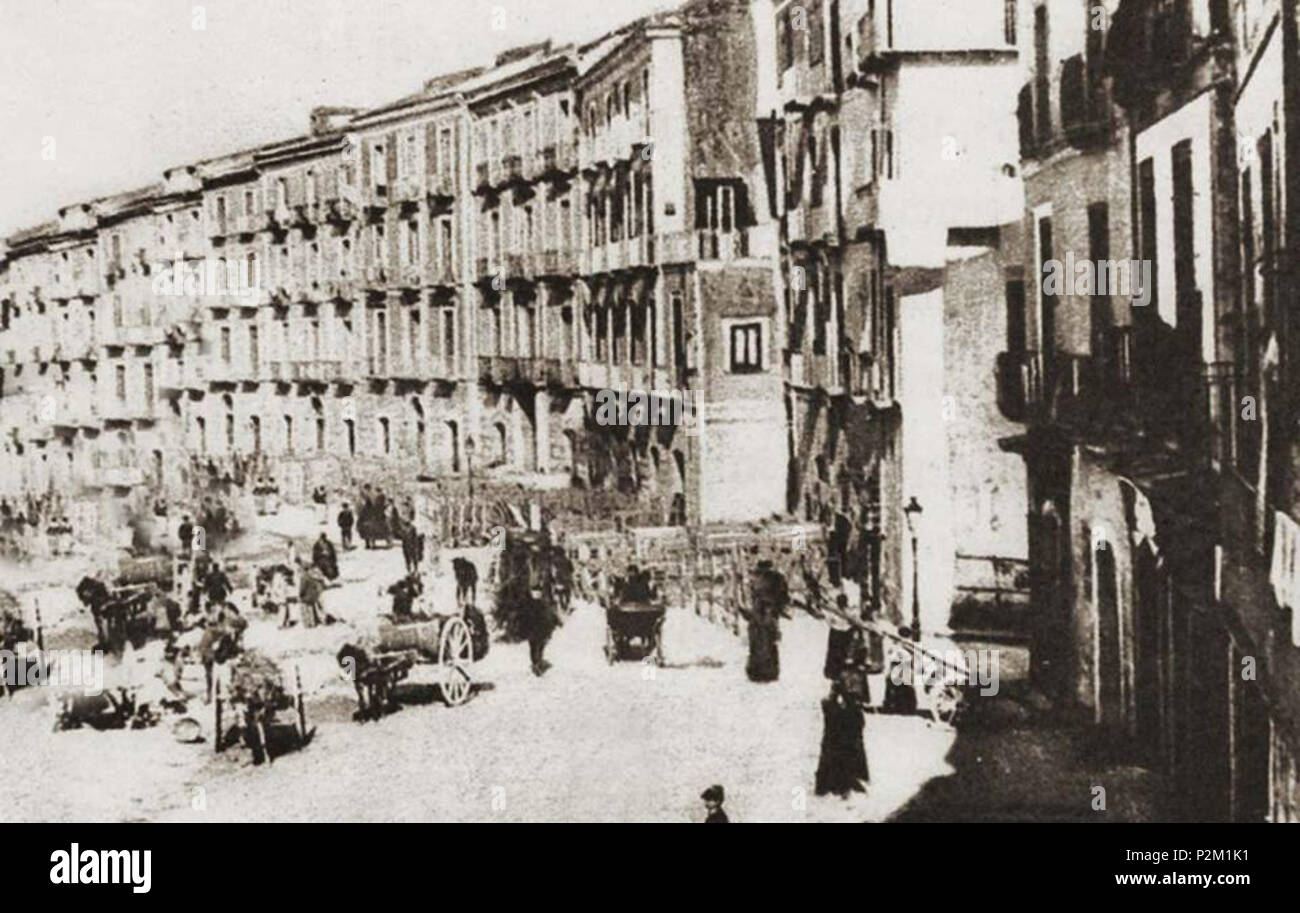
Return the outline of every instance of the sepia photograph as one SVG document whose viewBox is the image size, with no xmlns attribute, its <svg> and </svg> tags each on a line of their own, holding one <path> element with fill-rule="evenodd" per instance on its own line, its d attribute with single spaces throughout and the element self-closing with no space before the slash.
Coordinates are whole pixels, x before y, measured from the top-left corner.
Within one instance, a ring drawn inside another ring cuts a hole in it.
<svg viewBox="0 0 1300 913">
<path fill-rule="evenodd" d="M 31 824 L 906 823 L 932 825 L 1014 823 L 1030 844 L 1039 825 L 1094 823 L 1201 825 L 1300 821 L 1300 376 L 1300 324 L 1289 315 L 1300 291 L 1300 126 L 1299 0 L 0 0 L 0 818 Z M 1213 841 L 1128 839 L 1094 874 L 1113 885 L 1129 871 L 1203 887 L 1251 882 L 1232 828 Z M 49 882 L 147 884 L 148 864 L 60 829 Z"/>
</svg>

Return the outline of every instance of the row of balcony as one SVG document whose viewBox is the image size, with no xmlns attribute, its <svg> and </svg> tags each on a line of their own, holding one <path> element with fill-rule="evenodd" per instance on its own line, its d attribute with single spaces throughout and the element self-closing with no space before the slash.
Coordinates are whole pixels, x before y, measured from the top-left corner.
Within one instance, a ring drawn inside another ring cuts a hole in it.
<svg viewBox="0 0 1300 913">
<path fill-rule="evenodd" d="M 499 386 L 518 384 L 540 387 L 548 386 L 573 390 L 579 386 L 578 366 L 574 361 L 549 358 L 497 356 L 479 356 L 480 379 L 484 382 Z"/>
<path fill-rule="evenodd" d="M 620 116 L 615 118 L 610 126 L 601 126 L 594 138 L 583 136 L 581 144 L 580 154 L 584 169 L 621 162 L 631 161 L 646 154 L 646 150 L 651 149 L 654 143 L 649 135 L 649 122 L 642 117 L 625 118 Z"/>
<path fill-rule="evenodd" d="M 352 301 L 368 292 L 375 294 L 404 290 L 417 291 L 425 287 L 456 287 L 461 283 L 458 262 L 453 261 L 434 264 L 428 267 L 409 265 L 396 270 L 382 265 L 366 267 L 361 278 L 344 278 L 304 281 L 294 279 L 270 286 L 265 299 L 267 303 L 284 306 L 300 303 L 325 303 L 333 301 Z M 214 302 L 211 307 L 227 307 L 226 303 Z"/>
<path fill-rule="evenodd" d="M 497 160 L 481 161 L 475 164 L 474 183 L 476 193 L 491 192 L 518 184 L 556 178 L 571 174 L 576 170 L 577 153 L 572 143 L 548 144 L 537 151 L 522 154 L 510 153 Z"/>
<path fill-rule="evenodd" d="M 251 235 L 264 231 L 282 232 L 294 228 L 310 228 L 327 224 L 346 225 L 357 219 L 360 209 L 358 198 L 354 191 L 347 191 L 313 202 L 294 205 L 280 203 L 259 213 L 231 214 L 210 218 L 208 236 L 215 240 Z M 126 272 L 117 264 L 111 264 L 109 271 L 110 277 L 117 273 L 117 278 L 123 278 Z M 201 255 L 201 251 L 194 251 L 196 257 Z"/>
</svg>

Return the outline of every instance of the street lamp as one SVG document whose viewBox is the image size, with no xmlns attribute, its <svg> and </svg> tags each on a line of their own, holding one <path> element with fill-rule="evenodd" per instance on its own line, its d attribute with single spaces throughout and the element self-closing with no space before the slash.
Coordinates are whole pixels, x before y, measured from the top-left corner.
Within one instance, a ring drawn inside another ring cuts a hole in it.
<svg viewBox="0 0 1300 913">
<path fill-rule="evenodd" d="M 474 498 L 473 471 L 473 461 L 475 449 L 475 442 L 473 436 L 467 436 L 465 443 L 465 450 L 467 463 L 468 479 L 468 489 L 471 514 L 472 514 Z"/>
<path fill-rule="evenodd" d="M 918 519 L 922 512 L 922 508 L 914 495 L 903 509 L 911 540 L 913 564 L 912 619 L 911 637 L 914 642 L 920 642 L 919 571 L 917 525 Z"/>
</svg>

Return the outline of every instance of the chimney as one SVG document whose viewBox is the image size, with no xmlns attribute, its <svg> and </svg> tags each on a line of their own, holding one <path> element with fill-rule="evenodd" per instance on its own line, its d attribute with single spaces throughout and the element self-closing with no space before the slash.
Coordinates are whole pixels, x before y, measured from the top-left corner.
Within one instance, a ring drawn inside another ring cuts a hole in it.
<svg viewBox="0 0 1300 913">
<path fill-rule="evenodd" d="M 341 131 L 345 128 L 349 120 L 359 112 L 359 108 L 334 106 L 319 106 L 312 109 L 310 116 L 311 132 L 312 136 L 320 136 Z"/>
</svg>

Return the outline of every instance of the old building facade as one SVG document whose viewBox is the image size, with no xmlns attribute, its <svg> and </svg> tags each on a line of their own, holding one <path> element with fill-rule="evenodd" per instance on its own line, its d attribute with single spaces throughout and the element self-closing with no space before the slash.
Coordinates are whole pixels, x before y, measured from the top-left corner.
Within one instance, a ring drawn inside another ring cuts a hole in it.
<svg viewBox="0 0 1300 913">
<path fill-rule="evenodd" d="M 1289 291 L 1287 189 L 1294 182 L 1286 126 L 1295 108 L 1295 6 L 1292 2 L 1031 3 L 1025 53 L 1032 73 L 1020 97 L 1022 157 L 1026 174 L 1024 331 L 997 363 L 1004 413 L 1026 420 L 1027 432 L 1005 438 L 1002 445 L 1024 457 L 1029 485 L 1029 541 L 1034 613 L 1033 667 L 1039 684 L 1107 737 L 1120 755 L 1166 774 L 1186 815 L 1201 820 L 1295 820 L 1296 642 L 1290 621 L 1292 428 L 1284 389 L 1291 335 L 1280 302 Z M 1120 263 L 1119 282 L 1101 283 L 1100 262 Z M 1082 272 L 1056 269 L 1063 259 Z"/>
</svg>

